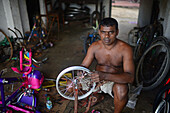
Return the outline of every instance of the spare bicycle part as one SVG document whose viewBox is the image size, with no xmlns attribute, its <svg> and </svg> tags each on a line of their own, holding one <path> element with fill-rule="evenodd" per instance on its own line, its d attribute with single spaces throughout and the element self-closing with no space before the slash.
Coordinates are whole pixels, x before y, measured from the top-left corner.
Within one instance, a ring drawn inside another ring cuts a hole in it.
<svg viewBox="0 0 170 113">
<path fill-rule="evenodd" d="M 71 100 L 75 100 L 75 94 L 74 96 L 75 89 L 78 89 L 78 100 L 83 99 L 90 95 L 94 89 L 96 85 L 96 83 L 92 82 L 90 76 L 90 70 L 84 67 L 80 66 L 72 66 L 67 68 L 62 71 L 61 71 L 56 80 L 56 88 L 59 94 L 65 98 Z"/>
<path fill-rule="evenodd" d="M 143 90 L 150 90 L 158 86 L 166 76 L 169 70 L 170 60 L 170 51 L 169 47 L 166 43 L 160 42 L 154 44 L 147 49 L 139 61 L 138 65 L 136 69 L 136 81 L 139 86 L 142 82 L 143 84 Z"/>
</svg>

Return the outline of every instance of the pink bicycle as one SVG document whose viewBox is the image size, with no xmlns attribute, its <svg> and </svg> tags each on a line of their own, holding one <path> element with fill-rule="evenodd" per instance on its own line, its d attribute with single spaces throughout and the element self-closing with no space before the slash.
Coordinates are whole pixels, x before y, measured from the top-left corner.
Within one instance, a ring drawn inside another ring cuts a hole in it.
<svg viewBox="0 0 170 113">
<path fill-rule="evenodd" d="M 24 75 L 21 77 L 20 77 L 2 78 L 3 70 L 0 74 L 0 85 L 1 93 L 0 110 L 3 112 L 12 113 L 12 111 L 21 111 L 27 113 L 32 113 L 37 112 L 35 113 L 40 113 L 38 109 L 37 111 L 36 105 L 37 101 L 35 94 L 36 93 L 41 89 L 41 85 L 43 81 L 44 78 L 42 74 L 37 70 L 33 70 L 31 66 L 32 63 L 31 58 L 32 54 L 33 53 L 29 52 L 29 59 L 24 59 L 28 61 L 27 63 L 23 63 L 23 58 L 22 60 L 23 55 L 21 50 L 20 53 L 20 70 L 16 68 L 13 67 L 12 69 L 16 72 Z M 8 84 L 12 84 L 16 82 L 19 82 L 23 84 L 9 96 L 6 98 L 5 99 L 4 85 Z"/>
</svg>

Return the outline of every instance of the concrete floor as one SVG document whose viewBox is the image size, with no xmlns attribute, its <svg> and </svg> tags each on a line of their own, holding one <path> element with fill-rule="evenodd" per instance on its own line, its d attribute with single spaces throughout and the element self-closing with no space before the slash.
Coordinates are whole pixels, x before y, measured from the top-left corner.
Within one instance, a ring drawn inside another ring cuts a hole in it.
<svg viewBox="0 0 170 113">
<path fill-rule="evenodd" d="M 45 53 L 49 59 L 48 59 L 46 63 L 41 65 L 41 67 L 37 70 L 39 70 L 43 73 L 44 73 L 45 78 L 49 78 L 56 79 L 58 74 L 64 69 L 70 66 L 76 65 L 80 65 L 84 57 L 83 46 L 83 42 L 84 36 L 87 36 L 88 32 L 91 32 L 92 30 L 90 26 L 81 22 L 71 22 L 63 28 L 59 35 L 58 33 L 54 31 L 53 38 L 52 36 L 54 46 L 46 50 L 45 49 Z M 49 112 L 46 108 L 45 105 L 46 97 L 43 95 L 47 94 L 50 95 L 52 99 L 56 99 L 60 97 L 59 96 L 55 88 L 55 87 L 51 88 L 50 87 L 50 92 L 42 91 L 38 94 L 38 100 L 40 107 L 41 111 L 44 113 L 48 112 L 53 113 L 58 113 L 56 112 L 63 113 L 69 113 L 73 112 L 73 101 L 67 101 L 69 100 L 61 101 L 61 105 L 56 103 L 57 102 L 53 102 L 53 107 Z M 155 90 L 146 92 L 142 91 L 140 95 L 138 96 L 138 100 L 135 109 L 131 109 L 127 107 L 124 109 L 123 113 L 152 113 L 152 106 L 157 89 Z M 118 38 L 127 42 L 127 35 L 131 28 L 132 29 L 136 24 L 135 19 L 128 19 L 128 21 L 123 19 L 120 19 L 119 17 L 115 17 L 115 18 L 119 18 L 119 24 L 120 33 L 118 37 Z M 114 109 L 113 100 L 109 95 L 105 94 L 105 99 L 90 109 L 95 109 L 101 111 L 101 113 L 113 113 Z M 95 61 L 90 68 L 90 70 L 93 70 L 95 65 Z M 58 35 L 60 40 L 56 40 L 54 39 L 58 39 Z M 78 109 L 82 110 L 84 109 L 80 108 Z M 82 112 L 84 111 L 80 111 L 80 113 Z"/>
</svg>

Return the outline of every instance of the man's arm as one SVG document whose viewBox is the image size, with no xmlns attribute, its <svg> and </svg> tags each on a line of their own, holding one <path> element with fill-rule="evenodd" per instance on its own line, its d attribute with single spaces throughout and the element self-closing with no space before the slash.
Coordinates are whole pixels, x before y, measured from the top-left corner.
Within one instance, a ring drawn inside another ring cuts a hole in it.
<svg viewBox="0 0 170 113">
<path fill-rule="evenodd" d="M 131 48 L 129 47 L 127 48 L 123 51 L 123 72 L 121 73 L 115 73 L 117 74 L 113 73 L 102 72 L 98 71 L 100 72 L 96 72 L 92 74 L 92 78 L 94 82 L 98 82 L 103 80 L 108 81 L 112 81 L 118 83 L 132 83 L 134 80 L 134 71 L 135 71 L 134 67 L 133 56 L 133 52 Z"/>
<path fill-rule="evenodd" d="M 82 63 L 80 64 L 83 66 L 87 68 L 90 66 L 94 58 L 94 50 L 95 46 L 92 44 L 88 49 L 87 53 Z"/>
</svg>

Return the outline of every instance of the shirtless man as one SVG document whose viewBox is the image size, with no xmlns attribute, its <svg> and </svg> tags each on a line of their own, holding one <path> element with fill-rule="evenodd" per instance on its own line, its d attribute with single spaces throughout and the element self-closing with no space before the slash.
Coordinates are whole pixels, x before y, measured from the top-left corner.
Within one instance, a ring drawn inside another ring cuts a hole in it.
<svg viewBox="0 0 170 113">
<path fill-rule="evenodd" d="M 105 81 L 109 81 L 114 82 L 113 87 L 111 87 L 111 89 L 114 95 L 114 113 L 121 113 L 126 104 L 128 100 L 128 83 L 132 83 L 134 80 L 134 70 L 133 53 L 132 48 L 126 43 L 116 38 L 119 32 L 118 26 L 118 22 L 115 19 L 111 18 L 106 18 L 101 21 L 101 22 L 99 26 L 99 34 L 101 38 L 102 39 L 98 41 L 93 43 L 89 48 L 87 52 L 87 54 L 83 61 L 81 65 L 88 68 L 91 64 L 94 59 L 98 60 L 97 61 L 96 71 L 91 75 L 92 80 L 95 82 Z"/>
</svg>

